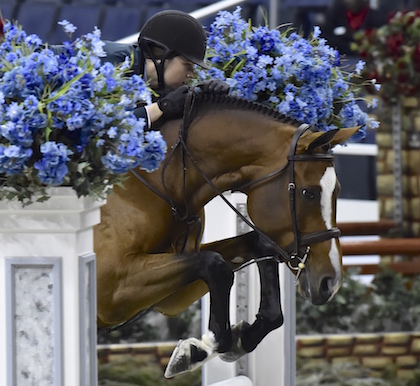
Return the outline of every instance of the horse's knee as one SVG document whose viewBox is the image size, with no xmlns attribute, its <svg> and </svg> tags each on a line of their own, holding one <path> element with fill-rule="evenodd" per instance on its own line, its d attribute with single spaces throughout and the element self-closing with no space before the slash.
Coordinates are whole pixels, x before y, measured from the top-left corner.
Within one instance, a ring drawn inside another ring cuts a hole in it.
<svg viewBox="0 0 420 386">
<path fill-rule="evenodd" d="M 234 273 L 227 263 L 219 253 L 209 251 L 205 251 L 203 256 L 205 263 L 202 267 L 202 279 L 211 287 L 213 283 L 226 286 L 230 288 L 233 284 L 234 278 Z"/>
</svg>

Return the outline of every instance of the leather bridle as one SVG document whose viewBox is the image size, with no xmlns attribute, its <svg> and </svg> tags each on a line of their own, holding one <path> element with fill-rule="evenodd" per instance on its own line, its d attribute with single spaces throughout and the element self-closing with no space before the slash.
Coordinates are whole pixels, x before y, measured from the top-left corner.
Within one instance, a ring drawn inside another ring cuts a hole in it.
<svg viewBox="0 0 420 386">
<path fill-rule="evenodd" d="M 285 260 L 291 269 L 297 271 L 296 276 L 297 281 L 302 271 L 305 267 L 305 264 L 310 252 L 311 245 L 329 240 L 340 236 L 341 232 L 339 228 L 335 227 L 322 231 L 309 233 L 301 236 L 299 230 L 297 218 L 296 203 L 295 163 L 303 161 L 320 161 L 329 162 L 333 161 L 333 155 L 331 152 L 327 153 L 305 154 L 296 154 L 297 146 L 300 137 L 312 127 L 307 124 L 301 124 L 295 132 L 292 139 L 286 164 L 281 170 L 289 167 L 289 181 L 288 185 L 289 199 L 289 203 L 294 240 L 287 250 L 290 259 Z M 303 255 L 300 254 L 303 248 Z M 294 265 L 295 261 L 298 264 Z"/>
<path fill-rule="evenodd" d="M 190 92 L 187 99 L 186 108 L 178 139 L 167 158 L 162 171 L 162 181 L 165 190 L 164 194 L 147 182 L 140 174 L 133 170 L 130 172 L 139 180 L 169 204 L 175 217 L 181 221 L 186 221 L 189 226 L 200 219 L 196 215 L 192 216 L 188 214 L 188 208 L 185 201 L 185 212 L 181 215 L 178 207 L 169 195 L 164 182 L 164 176 L 166 168 L 176 149 L 181 148 L 183 163 L 183 185 L 185 194 L 186 168 L 185 156 L 189 158 L 206 182 L 223 201 L 251 228 L 258 234 L 260 240 L 274 252 L 269 258 L 275 259 L 279 263 L 286 262 L 290 268 L 296 272 L 296 282 L 305 266 L 312 244 L 323 242 L 340 236 L 340 230 L 336 227 L 322 231 L 301 235 L 299 231 L 297 216 L 296 203 L 295 163 L 305 161 L 319 161 L 330 162 L 334 159 L 332 153 L 296 154 L 298 141 L 301 137 L 312 126 L 305 124 L 301 124 L 294 133 L 287 158 L 287 163 L 277 170 L 265 176 L 237 187 L 232 191 L 244 191 L 257 184 L 263 183 L 288 169 L 289 175 L 288 191 L 289 195 L 289 203 L 294 239 L 292 243 L 287 248 L 283 248 L 255 226 L 252 222 L 239 212 L 226 198 L 223 194 L 204 173 L 200 166 L 189 151 L 186 143 L 187 129 L 191 121 L 191 115 L 195 97 L 194 92 Z M 189 236 L 187 231 L 183 249 Z M 198 239 L 195 246 L 198 248 Z M 254 258 L 253 262 L 259 260 Z"/>
</svg>

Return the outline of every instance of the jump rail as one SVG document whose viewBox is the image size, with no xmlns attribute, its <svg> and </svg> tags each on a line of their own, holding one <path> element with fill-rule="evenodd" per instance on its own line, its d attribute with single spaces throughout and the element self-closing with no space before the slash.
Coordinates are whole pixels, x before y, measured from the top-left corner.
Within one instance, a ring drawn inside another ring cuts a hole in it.
<svg viewBox="0 0 420 386">
<path fill-rule="evenodd" d="M 388 267 L 406 276 L 413 276 L 420 275 L 420 259 L 415 258 L 420 256 L 420 238 L 384 238 L 379 240 L 359 241 L 350 241 L 342 240 L 341 245 L 344 256 L 384 255 L 403 255 L 411 258 L 411 261 L 392 262 L 388 264 Z M 397 228 L 397 224 L 391 220 L 381 220 L 377 222 L 365 222 L 345 223 L 337 224 L 342 232 L 342 236 L 354 236 L 385 235 Z M 376 264 L 349 264 L 345 265 L 345 270 L 356 267 L 360 269 L 360 274 L 374 274 L 381 268 Z"/>
<path fill-rule="evenodd" d="M 375 222 L 349 222 L 339 223 L 338 227 L 341 231 L 341 236 L 355 236 L 378 235 L 382 235 L 386 234 L 393 229 L 397 227 L 397 224 L 392 220 L 382 220 Z"/>
<path fill-rule="evenodd" d="M 344 255 L 399 255 L 420 256 L 420 238 L 395 238 L 390 239 L 384 239 L 372 241 L 363 241 L 341 242 L 341 245 Z"/>
</svg>

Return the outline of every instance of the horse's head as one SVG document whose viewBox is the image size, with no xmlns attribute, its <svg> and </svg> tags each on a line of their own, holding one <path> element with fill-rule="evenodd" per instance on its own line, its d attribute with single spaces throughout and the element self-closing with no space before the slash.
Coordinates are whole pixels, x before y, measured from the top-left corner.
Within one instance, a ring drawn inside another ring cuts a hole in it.
<svg viewBox="0 0 420 386">
<path fill-rule="evenodd" d="M 269 178 L 262 179 L 248 188 L 248 212 L 256 227 L 260 230 L 285 251 L 289 258 L 289 266 L 299 280 L 300 294 L 315 304 L 323 304 L 331 300 L 340 287 L 342 279 L 342 254 L 338 238 L 340 232 L 336 227 L 336 202 L 340 187 L 335 171 L 330 148 L 344 142 L 357 131 L 357 127 L 321 133 L 303 130 L 292 139 L 288 156 L 288 161 L 284 161 L 286 166 Z M 263 238 L 262 243 L 266 245 L 267 241 Z M 286 260 L 283 255 L 280 259 Z"/>
</svg>

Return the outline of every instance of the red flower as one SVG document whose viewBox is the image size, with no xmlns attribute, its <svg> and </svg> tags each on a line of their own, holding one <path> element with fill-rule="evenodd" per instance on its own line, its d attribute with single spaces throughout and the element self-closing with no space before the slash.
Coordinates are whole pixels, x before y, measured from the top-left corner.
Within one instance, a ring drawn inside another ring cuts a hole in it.
<svg viewBox="0 0 420 386">
<path fill-rule="evenodd" d="M 366 51 L 361 51 L 360 53 L 359 51 L 359 55 L 362 59 L 366 59 L 368 56 L 368 52 Z"/>
<path fill-rule="evenodd" d="M 399 33 L 388 36 L 386 40 L 386 49 L 388 54 L 392 56 L 399 56 L 399 55 L 401 51 L 401 46 L 403 42 L 403 38 L 402 33 Z"/>
<path fill-rule="evenodd" d="M 402 83 L 406 83 L 410 78 L 407 74 L 400 74 L 399 76 L 398 74 L 397 80 L 398 78 L 398 82 Z"/>
<path fill-rule="evenodd" d="M 414 50 L 412 55 L 413 63 L 413 64 L 415 71 L 420 72 L 420 43 L 418 43 Z"/>
<path fill-rule="evenodd" d="M 396 11 L 391 11 L 388 15 L 387 19 L 389 19 L 386 21 L 390 22 L 396 15 Z"/>
<path fill-rule="evenodd" d="M 411 14 L 407 17 L 406 22 L 406 26 L 409 26 L 413 24 L 416 18 L 416 16 L 412 14 Z"/>
<path fill-rule="evenodd" d="M 4 35 L 4 30 L 3 32 L 4 24 L 3 20 L 0 16 L 0 37 L 1 39 Z"/>
<path fill-rule="evenodd" d="M 364 32 L 366 38 L 368 38 L 368 39 L 375 36 L 376 34 L 376 30 L 372 28 L 367 28 Z"/>
<path fill-rule="evenodd" d="M 369 71 L 367 74 L 368 79 L 375 79 L 380 82 L 381 81 L 381 77 L 379 73 L 375 70 L 371 70 L 373 71 Z"/>
</svg>

